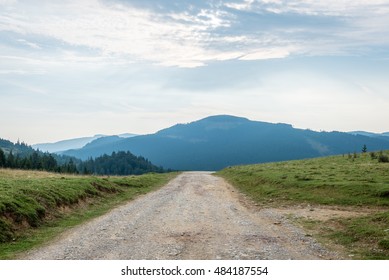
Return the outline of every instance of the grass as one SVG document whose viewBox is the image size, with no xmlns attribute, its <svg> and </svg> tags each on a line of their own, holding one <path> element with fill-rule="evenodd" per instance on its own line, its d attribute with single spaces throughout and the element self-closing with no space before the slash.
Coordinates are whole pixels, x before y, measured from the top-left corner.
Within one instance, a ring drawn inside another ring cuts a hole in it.
<svg viewBox="0 0 389 280">
<path fill-rule="evenodd" d="M 359 259 L 389 259 L 389 163 L 379 162 L 377 157 L 372 157 L 368 154 L 357 154 L 356 156 L 348 155 L 264 164 L 231 167 L 218 172 L 220 176 L 224 177 L 242 191 L 250 196 L 260 205 L 264 207 L 278 207 L 309 204 L 314 205 L 322 205 L 359 210 L 371 210 L 368 215 L 345 219 L 331 219 L 324 222 L 309 224 L 319 230 L 318 235 L 345 247 L 349 254 Z M 382 154 L 387 155 L 388 151 Z"/>
<path fill-rule="evenodd" d="M 365 217 L 358 217 L 350 219 L 328 221 L 327 226 L 324 231 L 325 237 L 336 241 L 340 244 L 349 249 L 350 254 L 359 259 L 389 259 L 389 211 L 383 211 L 385 212 L 371 214 Z"/>
<path fill-rule="evenodd" d="M 20 253 L 49 240 L 70 227 L 74 226 L 94 217 L 101 215 L 114 207 L 135 197 L 160 187 L 177 175 L 176 173 L 154 174 L 147 174 L 139 176 L 115 177 L 105 177 L 65 175 L 43 172 L 0 169 L 0 259 L 13 259 Z"/>
</svg>

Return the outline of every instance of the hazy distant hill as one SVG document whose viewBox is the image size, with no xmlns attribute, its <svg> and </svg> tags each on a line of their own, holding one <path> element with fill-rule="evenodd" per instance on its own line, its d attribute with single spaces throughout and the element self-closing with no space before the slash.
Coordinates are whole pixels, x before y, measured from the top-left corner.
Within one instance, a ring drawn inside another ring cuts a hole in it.
<svg viewBox="0 0 389 280">
<path fill-rule="evenodd" d="M 352 131 L 348 133 L 351 133 L 349 134 L 357 135 L 361 135 L 371 137 L 389 137 L 389 132 L 381 133 L 375 133 L 363 131 Z"/>
<path fill-rule="evenodd" d="M 130 151 L 128 150 L 120 150 L 116 143 L 118 143 L 125 139 L 118 136 L 105 136 L 97 139 L 87 144 L 80 149 L 71 149 L 64 151 L 57 152 L 58 154 L 65 155 L 69 155 L 73 154 L 77 157 L 81 159 L 85 160 L 91 157 L 96 157 L 100 156 L 104 154 L 110 154 L 115 151 Z"/>
<path fill-rule="evenodd" d="M 113 151 L 130 151 L 136 155 L 141 155 L 155 164 L 168 168 L 183 170 L 218 170 L 227 166 L 234 165 L 266 162 L 298 159 L 337 154 L 359 152 L 365 143 L 369 151 L 374 150 L 389 149 L 389 138 L 382 139 L 339 132 L 317 132 L 309 130 L 296 129 L 288 124 L 276 124 L 249 120 L 244 118 L 222 115 L 210 117 L 187 124 L 178 124 L 174 126 L 160 131 L 154 134 L 134 137 L 95 146 L 93 142 L 81 149 L 63 152 L 67 155 L 71 155 L 83 159 L 99 156 L 105 153 L 109 154 Z"/>
<path fill-rule="evenodd" d="M 38 149 L 44 152 L 56 153 L 72 149 L 79 149 L 83 147 L 87 144 L 97 139 L 104 137 L 109 137 L 105 135 L 94 135 L 96 136 L 70 139 L 60 141 L 52 143 L 43 143 L 32 145 L 33 149 Z M 115 137 L 117 137 L 126 138 L 135 136 L 137 135 L 133 134 L 125 133 L 126 134 L 121 134 Z"/>
</svg>

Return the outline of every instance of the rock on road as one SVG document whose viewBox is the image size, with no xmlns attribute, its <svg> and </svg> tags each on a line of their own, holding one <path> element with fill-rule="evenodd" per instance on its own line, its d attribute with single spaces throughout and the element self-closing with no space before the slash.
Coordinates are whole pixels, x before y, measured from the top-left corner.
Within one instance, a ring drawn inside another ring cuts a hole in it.
<svg viewBox="0 0 389 280">
<path fill-rule="evenodd" d="M 112 260 L 123 259 L 227 259 L 329 259 L 334 257 L 300 229 L 292 225 L 284 218 L 270 209 L 259 209 L 221 178 L 214 176 L 208 172 L 186 172 L 181 174 L 159 190 L 140 197 L 121 206 L 98 218 L 67 231 L 54 241 L 42 247 L 31 251 L 21 258 L 26 259 L 108 259 Z"/>
</svg>

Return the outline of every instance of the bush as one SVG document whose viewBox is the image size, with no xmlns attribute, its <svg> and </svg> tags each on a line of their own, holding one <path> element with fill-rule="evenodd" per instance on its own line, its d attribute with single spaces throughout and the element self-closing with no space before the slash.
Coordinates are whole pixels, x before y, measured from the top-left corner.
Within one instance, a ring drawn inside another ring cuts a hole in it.
<svg viewBox="0 0 389 280">
<path fill-rule="evenodd" d="M 383 249 L 389 250 L 389 241 L 388 239 L 384 239 L 380 241 L 379 242 L 379 246 Z"/>
<path fill-rule="evenodd" d="M 9 241 L 12 240 L 13 236 L 12 228 L 11 224 L 7 221 L 0 218 L 0 243 L 4 243 Z"/>
<path fill-rule="evenodd" d="M 388 163 L 389 161 L 389 157 L 386 155 L 380 154 L 378 158 L 378 162 Z"/>
</svg>

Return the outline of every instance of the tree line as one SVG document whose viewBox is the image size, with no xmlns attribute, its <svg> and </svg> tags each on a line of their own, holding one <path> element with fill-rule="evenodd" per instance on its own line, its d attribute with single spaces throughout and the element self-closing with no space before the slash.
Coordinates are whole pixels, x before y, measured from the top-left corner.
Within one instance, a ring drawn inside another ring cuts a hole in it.
<svg viewBox="0 0 389 280">
<path fill-rule="evenodd" d="M 141 156 L 136 156 L 129 152 L 120 151 L 118 152 L 114 152 L 110 155 L 105 154 L 101 156 L 94 159 L 91 158 L 87 160 L 80 163 L 79 168 L 80 172 L 84 174 L 115 175 L 138 175 L 150 172 L 161 173 L 165 171 L 162 167 L 158 167 L 154 165 L 148 160 Z"/>
<path fill-rule="evenodd" d="M 39 170 L 53 172 L 79 174 L 114 175 L 138 175 L 150 172 L 161 173 L 166 171 L 162 167 L 158 167 L 154 165 L 148 160 L 141 156 L 136 156 L 129 152 L 119 151 L 121 152 L 114 152 L 110 155 L 105 155 L 95 158 L 91 158 L 85 161 L 80 160 L 69 156 L 61 156 L 49 153 L 44 153 L 40 151 L 36 151 L 26 144 L 18 142 L 14 144 L 8 140 L 0 139 L 0 168 L 5 168 L 31 170 Z"/>
<path fill-rule="evenodd" d="M 53 155 L 49 153 L 40 153 L 36 151 L 33 152 L 29 155 L 21 155 L 17 153 L 15 154 L 11 150 L 7 156 L 0 147 L 0 167 L 3 168 L 19 169 L 30 170 L 42 170 L 51 172 L 70 173 L 77 173 L 78 171 L 76 166 L 72 159 L 71 159 L 66 163 L 59 165 Z"/>
</svg>

